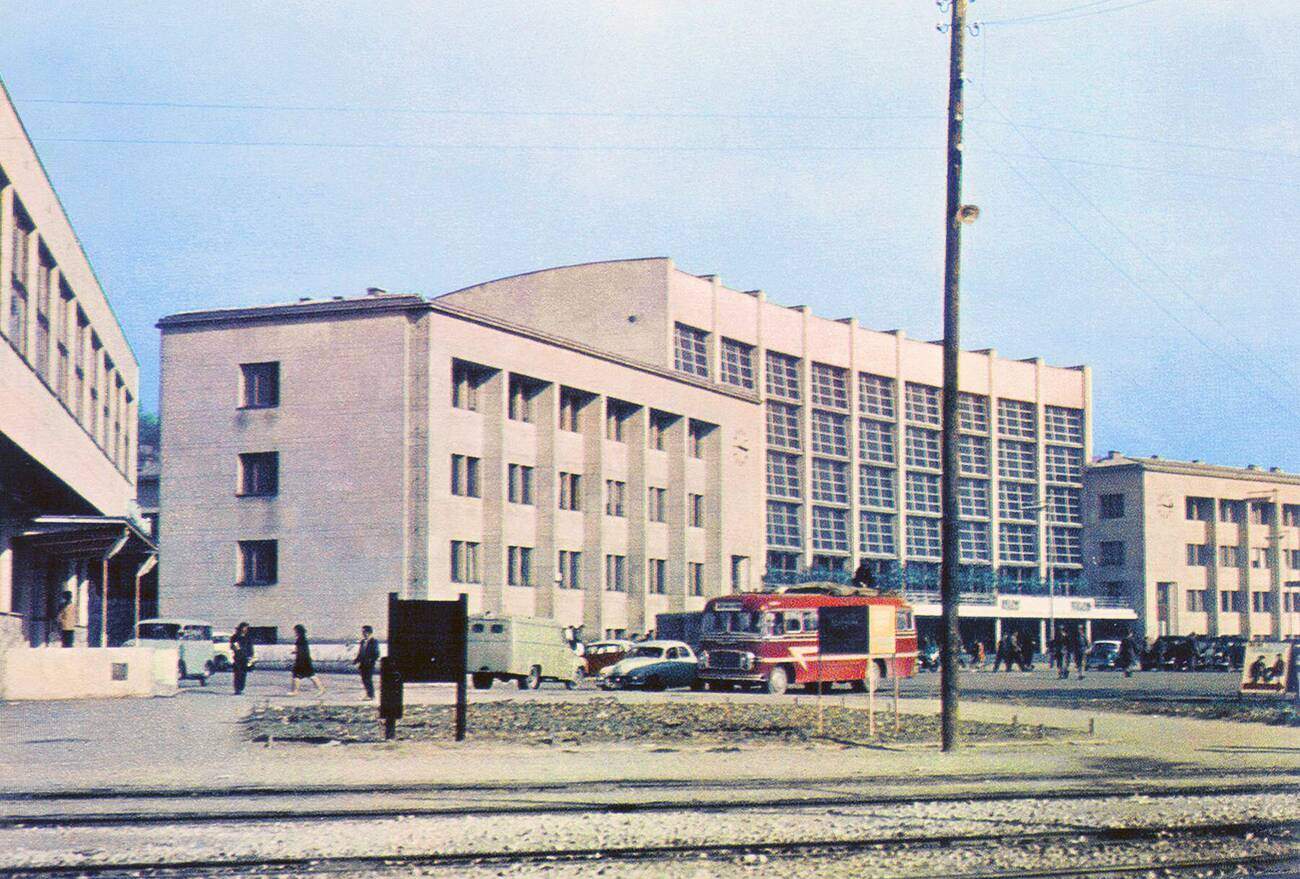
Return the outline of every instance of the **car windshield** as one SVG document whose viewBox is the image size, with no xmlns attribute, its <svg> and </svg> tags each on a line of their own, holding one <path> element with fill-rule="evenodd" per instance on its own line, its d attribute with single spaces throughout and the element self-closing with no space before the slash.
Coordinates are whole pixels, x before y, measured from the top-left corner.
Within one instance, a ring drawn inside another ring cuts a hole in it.
<svg viewBox="0 0 1300 879">
<path fill-rule="evenodd" d="M 138 626 L 138 637 L 142 640 L 177 640 L 180 632 L 180 625 L 172 623 L 143 623 Z"/>
<path fill-rule="evenodd" d="M 664 655 L 664 649 L 660 647 L 647 647 L 638 647 L 632 654 L 633 657 L 660 658 Z"/>
<path fill-rule="evenodd" d="M 756 611 L 735 610 L 737 611 L 709 611 L 704 614 L 702 625 L 703 632 L 719 634 L 724 633 L 749 634 L 757 635 L 763 632 L 763 619 L 766 615 L 770 620 L 771 615 Z"/>
</svg>

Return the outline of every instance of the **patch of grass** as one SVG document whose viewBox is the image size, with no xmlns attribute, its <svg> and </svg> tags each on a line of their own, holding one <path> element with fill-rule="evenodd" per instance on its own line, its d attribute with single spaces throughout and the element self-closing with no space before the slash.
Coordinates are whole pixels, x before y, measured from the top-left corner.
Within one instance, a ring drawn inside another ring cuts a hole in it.
<svg viewBox="0 0 1300 879">
<path fill-rule="evenodd" d="M 968 693 L 963 698 L 974 700 L 1079 710 L 1234 721 L 1293 727 L 1300 727 L 1300 713 L 1293 702 L 1227 698 L 1211 699 L 1179 699 L 1175 697 L 1163 697 L 1159 699 L 1129 699 L 1110 697 L 1045 698 L 1031 695 Z"/>
</svg>

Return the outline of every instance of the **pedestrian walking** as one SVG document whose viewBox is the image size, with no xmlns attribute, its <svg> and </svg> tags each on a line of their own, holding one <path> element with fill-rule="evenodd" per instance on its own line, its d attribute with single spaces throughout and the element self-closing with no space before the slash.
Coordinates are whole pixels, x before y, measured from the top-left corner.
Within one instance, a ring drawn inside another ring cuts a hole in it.
<svg viewBox="0 0 1300 879">
<path fill-rule="evenodd" d="M 1054 630 L 1049 644 L 1051 657 L 1051 667 L 1058 671 L 1058 676 L 1063 677 L 1062 670 L 1066 668 L 1065 655 L 1065 639 L 1064 634 L 1058 626 Z"/>
<path fill-rule="evenodd" d="M 310 680 L 314 685 L 318 694 L 324 694 L 325 688 L 315 674 L 305 627 L 298 623 L 294 628 L 296 639 L 295 643 L 294 662 L 291 673 L 291 682 L 290 695 L 297 695 L 299 687 L 299 681 L 305 679 Z"/>
<path fill-rule="evenodd" d="M 365 693 L 364 699 L 371 701 L 374 697 L 374 691 L 373 676 L 375 667 L 379 660 L 379 647 L 371 626 L 363 625 L 361 631 L 362 635 L 353 664 L 357 666 Z"/>
<path fill-rule="evenodd" d="M 244 691 L 248 672 L 253 660 L 255 649 L 252 641 L 248 622 L 240 622 L 232 635 L 229 643 L 232 656 L 233 694 L 240 695 Z"/>
<path fill-rule="evenodd" d="M 1022 672 L 1027 672 L 1032 670 L 1033 666 L 1033 657 L 1035 650 L 1035 645 L 1033 639 L 1029 636 L 1022 636 L 1020 642 L 1020 649 L 1017 658 L 1019 667 Z"/>
<path fill-rule="evenodd" d="M 1088 640 L 1083 625 L 1081 624 L 1076 627 L 1074 658 L 1078 679 L 1082 680 L 1084 677 L 1084 660 L 1088 645 Z"/>
<path fill-rule="evenodd" d="M 60 630 L 62 648 L 74 648 L 77 622 L 77 607 L 73 599 L 73 593 L 69 591 L 63 591 L 56 613 L 56 621 Z"/>
<path fill-rule="evenodd" d="M 1121 640 L 1117 659 L 1117 663 L 1126 678 L 1131 677 L 1132 673 L 1131 668 L 1134 662 L 1134 651 L 1133 637 L 1131 633 L 1126 633 Z"/>
<path fill-rule="evenodd" d="M 1011 656 L 1012 652 L 1010 635 L 1004 635 L 997 645 L 995 655 L 995 660 L 993 672 L 997 672 L 1000 665 L 1005 665 L 1005 671 L 1011 671 Z"/>
<path fill-rule="evenodd" d="M 973 660 L 976 671 L 983 671 L 986 659 L 986 649 L 982 640 L 976 640 Z"/>
</svg>

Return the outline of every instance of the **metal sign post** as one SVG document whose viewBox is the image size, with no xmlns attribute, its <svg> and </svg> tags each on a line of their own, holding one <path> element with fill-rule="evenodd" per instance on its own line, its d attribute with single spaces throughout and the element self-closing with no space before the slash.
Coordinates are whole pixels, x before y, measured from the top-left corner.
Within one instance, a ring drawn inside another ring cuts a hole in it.
<svg viewBox="0 0 1300 879">
<path fill-rule="evenodd" d="M 874 607 L 865 605 L 849 605 L 845 606 L 824 606 L 818 609 L 819 675 L 820 680 L 820 664 L 824 656 L 867 657 L 867 670 L 864 674 L 864 682 L 868 690 L 868 710 L 870 735 L 875 736 L 875 681 L 871 672 L 873 660 L 870 656 L 870 614 Z M 889 612 L 894 612 L 891 605 Z"/>
<path fill-rule="evenodd" d="M 399 704 L 401 688 L 406 682 L 452 683 L 456 685 L 455 736 L 457 741 L 463 740 L 466 734 L 467 698 L 466 679 L 468 607 L 467 596 L 462 594 L 454 601 L 400 600 L 396 593 L 389 593 L 388 658 L 392 660 L 391 669 L 399 676 L 397 684 Z M 381 717 L 384 702 L 381 698 Z"/>
</svg>

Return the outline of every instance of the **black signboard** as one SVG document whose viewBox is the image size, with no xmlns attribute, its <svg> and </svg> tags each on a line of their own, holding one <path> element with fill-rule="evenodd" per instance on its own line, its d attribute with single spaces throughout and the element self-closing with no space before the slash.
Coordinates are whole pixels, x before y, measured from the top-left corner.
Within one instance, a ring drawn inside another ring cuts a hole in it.
<svg viewBox="0 0 1300 879">
<path fill-rule="evenodd" d="M 405 683 L 453 683 L 464 679 L 467 609 L 464 597 L 454 601 L 400 600 L 390 592 L 388 623 L 388 653 Z"/>
<path fill-rule="evenodd" d="M 870 636 L 869 617 L 870 606 L 865 605 L 851 606 L 824 606 L 819 609 L 818 634 L 821 656 L 850 654 L 861 655 L 869 653 Z"/>
</svg>

